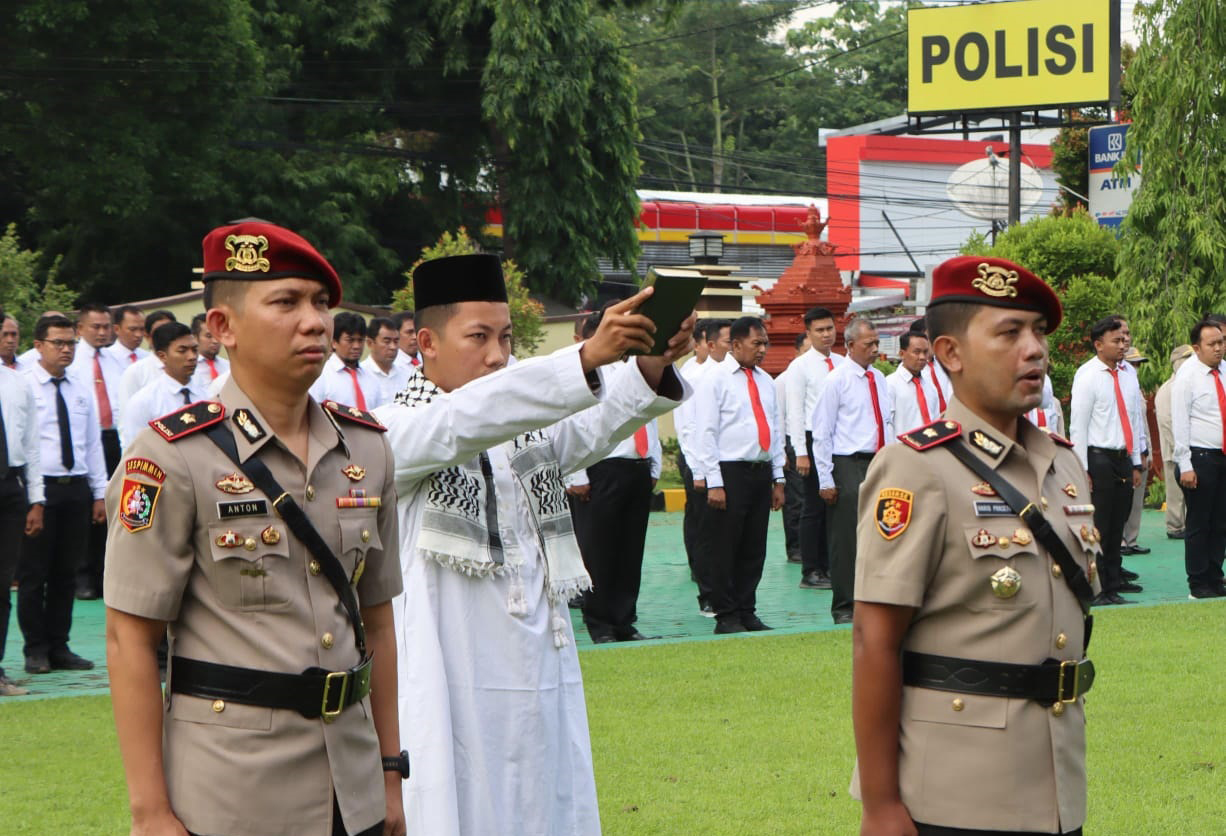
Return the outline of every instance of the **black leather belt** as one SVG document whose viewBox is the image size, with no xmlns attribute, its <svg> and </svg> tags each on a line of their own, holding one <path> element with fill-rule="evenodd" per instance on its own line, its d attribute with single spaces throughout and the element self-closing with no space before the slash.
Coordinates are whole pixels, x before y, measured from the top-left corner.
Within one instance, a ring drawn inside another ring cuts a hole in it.
<svg viewBox="0 0 1226 836">
<path fill-rule="evenodd" d="M 344 709 L 360 701 L 370 693 L 371 658 L 348 671 L 330 672 L 320 668 L 310 668 L 299 674 L 275 673 L 213 663 L 176 656 L 171 660 L 170 675 L 171 691 L 197 697 L 228 700 L 240 704 L 295 710 L 307 719 L 322 718 L 326 724 L 334 721 Z"/>
<path fill-rule="evenodd" d="M 1064 660 L 1048 659 L 1037 666 L 972 660 L 908 651 L 904 651 L 902 658 L 903 683 L 907 685 L 967 694 L 1035 700 L 1046 707 L 1058 702 L 1071 703 L 1091 689 L 1095 674 L 1091 660 Z"/>
<path fill-rule="evenodd" d="M 1087 452 L 1093 452 L 1115 458 L 1128 457 L 1129 455 L 1126 449 L 1118 448 L 1105 448 L 1094 446 L 1087 446 Z"/>
<path fill-rule="evenodd" d="M 867 460 L 871 461 L 874 457 L 876 453 L 864 452 L 862 451 L 849 454 L 833 454 L 831 458 L 843 458 L 863 460 Z"/>
<path fill-rule="evenodd" d="M 68 485 L 87 481 L 87 478 L 84 474 L 79 476 L 44 476 L 44 484 L 50 484 Z"/>
</svg>

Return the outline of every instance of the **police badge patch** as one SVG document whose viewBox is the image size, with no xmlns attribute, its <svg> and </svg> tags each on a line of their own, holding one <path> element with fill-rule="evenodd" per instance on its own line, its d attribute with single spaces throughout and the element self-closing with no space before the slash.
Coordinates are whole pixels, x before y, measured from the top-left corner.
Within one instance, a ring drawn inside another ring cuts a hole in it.
<svg viewBox="0 0 1226 836">
<path fill-rule="evenodd" d="M 161 487 L 144 483 L 131 478 L 125 478 L 122 486 L 119 511 L 119 519 L 126 529 L 134 533 L 151 527 Z"/>
<path fill-rule="evenodd" d="M 911 492 L 899 489 L 884 489 L 879 492 L 875 515 L 878 531 L 885 540 L 893 540 L 904 532 L 910 522 L 913 506 L 913 496 Z"/>
</svg>

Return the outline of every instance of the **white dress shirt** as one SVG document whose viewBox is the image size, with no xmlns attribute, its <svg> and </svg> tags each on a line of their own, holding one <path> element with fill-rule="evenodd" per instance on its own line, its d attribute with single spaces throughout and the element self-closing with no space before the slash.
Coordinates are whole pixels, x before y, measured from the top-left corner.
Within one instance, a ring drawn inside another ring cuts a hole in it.
<svg viewBox="0 0 1226 836">
<path fill-rule="evenodd" d="M 776 401 L 777 422 L 778 426 L 784 428 L 785 436 L 785 442 L 791 437 L 787 432 L 787 386 L 788 372 L 791 365 L 774 378 Z"/>
<path fill-rule="evenodd" d="M 771 463 L 774 480 L 783 480 L 784 454 L 782 432 L 778 425 L 773 380 L 760 367 L 751 370 L 770 435 L 768 450 L 762 449 L 756 420 L 749 395 L 748 375 L 734 359 L 732 364 L 719 364 L 704 376 L 696 393 L 694 441 L 698 458 L 696 466 L 692 466 L 696 479 L 705 478 L 708 488 L 720 488 L 724 485 L 719 462 L 724 461 L 767 461 Z"/>
<path fill-rule="evenodd" d="M 805 444 L 805 433 L 809 430 L 814 410 L 827 377 L 834 369 L 847 362 L 846 356 L 834 354 L 824 355 L 811 348 L 792 361 L 788 368 L 790 372 L 787 385 L 788 401 L 786 412 L 789 420 L 785 428 L 799 457 L 807 454 Z"/>
<path fill-rule="evenodd" d="M 118 409 L 121 413 L 123 408 L 134 395 L 162 372 L 163 362 L 154 354 L 147 354 L 146 356 L 127 365 L 123 372 L 120 380 Z M 112 407 L 117 407 L 113 402 Z"/>
<path fill-rule="evenodd" d="M 43 480 L 40 463 L 41 453 L 39 431 L 39 418 L 33 382 L 29 376 L 5 367 L 0 369 L 0 409 L 2 413 L 8 454 L 6 464 L 11 468 L 24 467 L 27 498 L 30 505 L 44 502 Z M 13 548 L 16 544 L 5 544 L 4 548 Z M 8 590 L 2 590 L 0 594 L 7 594 Z"/>
<path fill-rule="evenodd" d="M 229 371 L 230 366 L 229 361 L 219 355 L 212 360 L 212 367 L 204 355 L 200 353 L 195 373 L 192 380 L 193 387 L 203 393 L 207 391 L 213 382 Z"/>
<path fill-rule="evenodd" d="M 378 391 L 374 399 L 368 398 L 367 403 L 368 409 L 373 409 L 384 404 L 391 402 L 395 395 L 402 391 L 406 386 L 409 379 L 412 375 L 413 367 L 407 364 L 398 365 L 393 361 L 390 372 L 384 372 L 369 354 L 359 365 L 363 369 L 371 375 L 377 384 Z"/>
<path fill-rule="evenodd" d="M 1097 357 L 1092 357 L 1080 366 L 1074 377 L 1071 393 L 1070 432 L 1075 451 L 1083 466 L 1088 469 L 1087 447 L 1121 450 L 1126 449 L 1126 441 L 1116 399 L 1112 370 Z M 1136 408 L 1131 388 L 1136 385 L 1136 375 L 1120 371 L 1118 377 L 1134 442 L 1131 457 L 1134 467 L 1141 467 L 1141 453 L 1146 436 L 1141 426 L 1141 411 Z"/>
<path fill-rule="evenodd" d="M 891 395 L 891 412 L 890 423 L 896 433 L 905 433 L 924 426 L 936 420 L 940 414 L 937 393 L 926 370 L 922 370 L 918 376 L 914 375 L 901 365 L 885 379 Z M 927 420 L 920 406 L 920 396 L 927 410 Z M 915 380 L 920 381 L 920 390 L 916 389 Z"/>
<path fill-rule="evenodd" d="M 942 403 L 947 406 L 953 395 L 953 386 L 952 381 L 943 367 L 933 356 L 923 373 L 925 377 L 937 393 L 938 409 Z M 938 416 L 934 415 L 934 420 Z"/>
<path fill-rule="evenodd" d="M 40 464 L 44 479 L 67 476 L 87 476 L 94 500 L 104 499 L 107 477 L 98 422 L 97 409 L 92 387 L 75 375 L 66 374 L 60 390 L 67 406 L 73 454 L 73 467 L 69 470 L 63 467 L 57 410 L 56 387 L 49 373 L 39 364 L 26 374 L 34 385 L 40 436 Z"/>
<path fill-rule="evenodd" d="M 207 399 L 205 391 L 198 386 L 194 377 L 184 385 L 163 372 L 128 400 L 119 429 L 121 445 L 126 448 L 150 422 L 181 409 L 186 405 Z M 187 400 L 184 399 L 183 389 L 187 389 Z"/>
<path fill-rule="evenodd" d="M 96 349 L 83 341 L 78 340 L 73 360 L 67 371 L 82 380 L 91 383 L 95 382 L 94 369 L 94 357 L 97 355 L 111 411 L 112 421 L 111 428 L 118 428 L 120 421 L 120 384 L 124 368 L 112 353 L 108 352 L 106 348 Z M 97 403 L 97 394 L 96 387 L 92 387 L 95 397 L 95 401 L 101 418 L 101 405 Z"/>
<path fill-rule="evenodd" d="M 1148 404 L 1140 388 L 1139 377 L 1137 367 L 1125 361 L 1119 364 L 1121 387 L 1124 393 L 1130 416 L 1137 416 L 1137 423 L 1142 434 L 1137 436 L 1142 454 L 1147 456 L 1150 451 L 1150 440 L 1148 434 L 1148 422 L 1147 418 Z M 1125 383 L 1125 374 L 1129 382 Z"/>
<path fill-rule="evenodd" d="M 410 369 L 420 366 L 422 360 L 420 352 L 411 355 L 399 349 L 393 364 L 395 366 L 406 367 Z"/>
<path fill-rule="evenodd" d="M 1055 398 L 1050 376 L 1045 376 L 1040 405 L 1026 413 L 1026 417 L 1031 423 L 1049 433 L 1064 435 L 1064 421 L 1062 407 L 1059 400 Z"/>
<path fill-rule="evenodd" d="M 1221 411 L 1212 369 L 1194 355 L 1183 364 L 1173 378 L 1171 401 L 1172 431 L 1174 443 L 1173 459 L 1182 473 L 1192 471 L 1191 447 L 1221 450 L 1223 446 L 1223 422 L 1226 418 Z M 1226 390 L 1226 360 L 1218 366 L 1219 378 Z"/>
<path fill-rule="evenodd" d="M 648 448 L 646 456 L 640 456 L 634 436 L 623 440 L 617 444 L 605 459 L 620 458 L 635 460 L 644 459 L 650 460 L 651 478 L 657 481 L 660 477 L 662 465 L 662 448 L 659 437 L 658 427 L 656 419 L 652 419 L 644 427 L 647 432 Z M 585 468 L 569 475 L 563 480 L 567 487 L 591 484 Z"/>
<path fill-rule="evenodd" d="M 31 348 L 16 356 L 16 360 L 17 370 L 24 372 L 30 370 L 40 362 L 41 357 L 37 349 Z"/>
<path fill-rule="evenodd" d="M 126 370 L 127 367 L 144 358 L 151 356 L 151 352 L 138 346 L 136 349 L 130 350 L 126 348 L 119 342 L 115 341 L 103 349 L 104 353 L 110 355 L 122 369 Z"/>
<path fill-rule="evenodd" d="M 895 440 L 890 418 L 892 411 L 891 395 L 883 374 L 871 366 L 866 369 L 853 361 L 838 366 L 827 377 L 812 418 L 811 431 L 813 435 L 814 467 L 818 474 L 820 490 L 834 488 L 832 456 L 877 452 L 879 439 L 879 429 L 867 380 L 870 376 L 877 393 L 885 445 Z"/>
<path fill-rule="evenodd" d="M 698 457 L 694 439 L 694 409 L 697 399 L 696 395 L 681 403 L 673 413 L 674 427 L 682 454 L 692 471 Z M 683 364 L 678 373 L 691 387 L 697 393 L 704 375 L 719 364 L 709 359 L 699 364 L 696 357 L 692 357 Z"/>
<path fill-rule="evenodd" d="M 354 387 L 354 379 L 341 359 L 334 352 L 327 360 L 319 377 L 310 388 L 309 393 L 319 403 L 329 399 L 348 406 L 359 406 Z M 360 365 L 355 368 L 358 384 L 361 389 L 366 409 L 369 410 L 380 403 L 381 386 L 377 378 Z"/>
</svg>

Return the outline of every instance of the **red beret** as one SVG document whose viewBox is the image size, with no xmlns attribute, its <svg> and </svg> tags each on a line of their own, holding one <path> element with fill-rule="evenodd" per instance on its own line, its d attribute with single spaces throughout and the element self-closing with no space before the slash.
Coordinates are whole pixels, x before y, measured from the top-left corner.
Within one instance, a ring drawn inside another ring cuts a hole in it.
<svg viewBox="0 0 1226 836">
<path fill-rule="evenodd" d="M 1045 315 L 1049 334 L 1058 327 L 1062 319 L 1062 307 L 1058 296 L 1045 282 L 1023 267 L 1001 258 L 978 256 L 961 256 L 944 261 L 934 271 L 930 306 L 951 302 L 978 304 L 1037 312 Z"/>
<path fill-rule="evenodd" d="M 203 240 L 203 282 L 218 280 L 253 281 L 284 278 L 316 279 L 328 288 L 331 306 L 339 305 L 342 297 L 341 283 L 335 269 L 310 243 L 292 231 L 268 222 L 251 219 L 213 229 Z"/>
</svg>

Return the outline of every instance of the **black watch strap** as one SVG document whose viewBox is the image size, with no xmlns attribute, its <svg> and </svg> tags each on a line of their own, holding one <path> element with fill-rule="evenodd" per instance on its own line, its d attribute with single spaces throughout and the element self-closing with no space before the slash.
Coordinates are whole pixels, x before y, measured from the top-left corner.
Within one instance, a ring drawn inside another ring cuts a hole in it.
<svg viewBox="0 0 1226 836">
<path fill-rule="evenodd" d="M 382 765 L 385 772 L 391 771 L 398 772 L 401 776 L 402 780 L 407 779 L 410 775 L 410 764 L 408 754 L 406 750 L 402 750 L 398 756 L 382 757 Z"/>
</svg>

